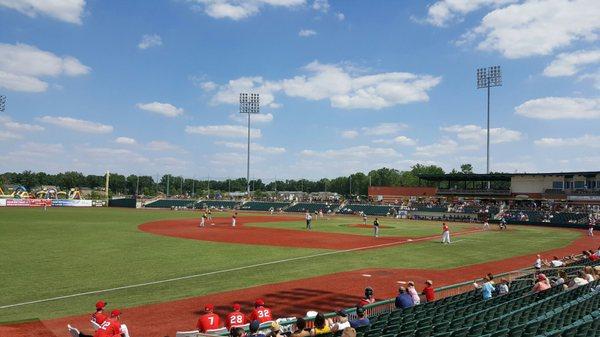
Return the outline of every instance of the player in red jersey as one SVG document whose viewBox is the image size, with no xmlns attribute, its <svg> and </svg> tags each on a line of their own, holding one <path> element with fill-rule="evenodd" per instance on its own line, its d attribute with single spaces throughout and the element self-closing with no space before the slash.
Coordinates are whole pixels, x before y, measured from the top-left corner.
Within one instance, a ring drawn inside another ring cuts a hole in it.
<svg viewBox="0 0 600 337">
<path fill-rule="evenodd" d="M 214 306 L 211 304 L 205 304 L 205 314 L 200 317 L 197 322 L 197 328 L 200 332 L 204 333 L 208 330 L 218 329 L 220 326 L 220 317 L 214 313 Z"/>
<path fill-rule="evenodd" d="M 123 333 L 121 329 L 120 317 L 121 313 L 117 308 L 111 312 L 111 317 L 106 319 L 100 326 L 94 335 L 94 337 L 122 337 Z"/>
<path fill-rule="evenodd" d="M 96 304 L 96 312 L 92 314 L 91 319 L 91 321 L 97 323 L 95 324 L 101 325 L 108 317 L 103 311 L 107 304 L 106 302 L 102 301 L 98 301 Z"/>
<path fill-rule="evenodd" d="M 262 323 L 273 320 L 271 309 L 270 309 L 266 307 L 265 306 L 264 300 L 258 298 L 255 302 L 255 308 L 250 315 L 249 320 L 252 321 L 256 320 Z"/>
<path fill-rule="evenodd" d="M 241 309 L 241 305 L 237 303 L 233 305 L 233 311 L 226 316 L 225 326 L 226 326 L 229 331 L 232 327 L 236 327 L 244 325 L 248 323 L 249 323 L 248 319 L 246 315 L 240 311 Z"/>
</svg>

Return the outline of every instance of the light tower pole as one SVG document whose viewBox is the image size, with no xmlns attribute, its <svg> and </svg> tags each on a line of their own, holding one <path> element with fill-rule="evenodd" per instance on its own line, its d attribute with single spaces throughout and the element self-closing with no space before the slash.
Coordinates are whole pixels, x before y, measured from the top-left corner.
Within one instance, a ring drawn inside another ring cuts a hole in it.
<svg viewBox="0 0 600 337">
<path fill-rule="evenodd" d="M 240 93 L 240 101 L 239 112 L 243 114 L 247 114 L 248 121 L 247 138 L 247 197 L 250 198 L 250 146 L 251 130 L 250 126 L 251 118 L 251 114 L 256 114 L 260 113 L 260 109 L 259 94 L 253 93 Z"/>
<path fill-rule="evenodd" d="M 493 66 L 486 68 L 477 68 L 477 88 L 480 89 L 487 88 L 487 143 L 486 166 L 486 174 L 490 174 L 490 88 L 500 86 L 502 85 L 502 79 L 501 70 L 500 66 Z M 490 188 L 490 184 L 488 181 L 488 189 Z"/>
<path fill-rule="evenodd" d="M 0 112 L 4 112 L 6 107 L 6 96 L 2 95 L 0 95 Z"/>
</svg>

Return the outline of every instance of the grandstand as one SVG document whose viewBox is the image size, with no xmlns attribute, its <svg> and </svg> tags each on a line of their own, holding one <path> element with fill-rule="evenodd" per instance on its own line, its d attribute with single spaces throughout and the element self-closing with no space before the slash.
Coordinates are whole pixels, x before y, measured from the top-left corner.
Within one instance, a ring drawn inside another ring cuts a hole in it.
<svg viewBox="0 0 600 337">
<path fill-rule="evenodd" d="M 194 206 L 195 200 L 183 199 L 160 199 L 148 203 L 143 207 L 150 208 L 165 208 L 170 209 L 175 207 L 184 208 L 190 208 Z"/>
<path fill-rule="evenodd" d="M 239 207 L 240 210 L 259 211 L 270 211 L 271 209 L 275 211 L 285 209 L 291 204 L 287 202 L 264 202 L 254 201 L 250 201 L 243 204 Z"/>
<path fill-rule="evenodd" d="M 392 214 L 394 207 L 392 206 L 373 205 L 367 204 L 348 204 L 343 207 L 341 207 L 338 211 L 339 214 L 361 214 L 377 216 L 384 216 Z"/>
<path fill-rule="evenodd" d="M 299 202 L 287 208 L 285 211 L 290 212 L 311 212 L 309 213 L 317 212 L 321 210 L 325 213 L 335 212 L 335 211 L 339 206 L 339 204 L 329 203 L 313 203 Z"/>
<path fill-rule="evenodd" d="M 218 209 L 233 209 L 237 207 L 237 206 L 241 204 L 241 202 L 232 200 L 200 200 L 195 203 L 193 207 L 203 209 L 209 208 Z"/>
</svg>

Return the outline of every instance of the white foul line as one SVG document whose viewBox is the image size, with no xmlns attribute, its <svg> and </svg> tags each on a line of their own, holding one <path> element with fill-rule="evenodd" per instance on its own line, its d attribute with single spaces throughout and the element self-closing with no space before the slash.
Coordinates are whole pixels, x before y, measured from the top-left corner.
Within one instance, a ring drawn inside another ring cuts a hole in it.
<svg viewBox="0 0 600 337">
<path fill-rule="evenodd" d="M 25 302 L 0 306 L 0 309 L 5 309 L 33 304 L 53 301 L 70 298 L 128 289 L 137 288 L 146 286 L 173 282 L 183 280 L 225 273 L 247 269 L 282 263 L 331 255 L 382 247 L 412 242 L 416 242 L 434 239 L 439 236 L 430 236 L 414 239 L 411 241 L 406 240 L 390 242 L 382 244 L 354 248 L 343 250 L 337 250 L 315 254 L 267 262 L 221 270 L 167 279 L 117 287 L 78 293 Z M 471 232 L 462 232 L 466 234 Z"/>
</svg>

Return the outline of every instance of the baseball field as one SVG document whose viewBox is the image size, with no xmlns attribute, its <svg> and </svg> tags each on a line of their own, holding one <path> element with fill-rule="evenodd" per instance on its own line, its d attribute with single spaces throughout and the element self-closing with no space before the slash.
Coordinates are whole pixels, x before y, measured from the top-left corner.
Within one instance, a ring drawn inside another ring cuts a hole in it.
<svg viewBox="0 0 600 337">
<path fill-rule="evenodd" d="M 547 259 L 553 254 L 575 253 L 599 243 L 577 231 L 544 227 L 512 226 L 506 231 L 482 231 L 477 224 L 450 223 L 453 243 L 445 246 L 439 242 L 440 222 L 381 219 L 381 237 L 373 238 L 371 227 L 362 225 L 362 218 L 349 216 L 332 216 L 314 220 L 312 232 L 306 231 L 302 214 L 270 215 L 263 213 L 239 213 L 237 227 L 231 227 L 231 213 L 216 213 L 204 228 L 198 228 L 200 212 L 100 208 L 88 209 L 54 208 L 48 210 L 7 208 L 0 213 L 0 277 L 2 284 L 0 295 L 0 336 L 63 336 L 67 321 L 89 331 L 88 315 L 99 298 L 107 301 L 110 308 L 121 308 L 124 320 L 136 336 L 173 336 L 176 330 L 192 329 L 204 302 L 213 302 L 218 313 L 225 313 L 235 301 L 248 310 L 255 297 L 264 297 L 276 316 L 301 314 L 311 309 L 330 311 L 356 303 L 366 284 L 374 287 L 377 298 L 391 297 L 397 289 L 398 281 L 434 279 L 436 286 L 472 279 L 489 272 L 495 273 L 530 266 L 536 253 L 541 252 Z"/>
</svg>

